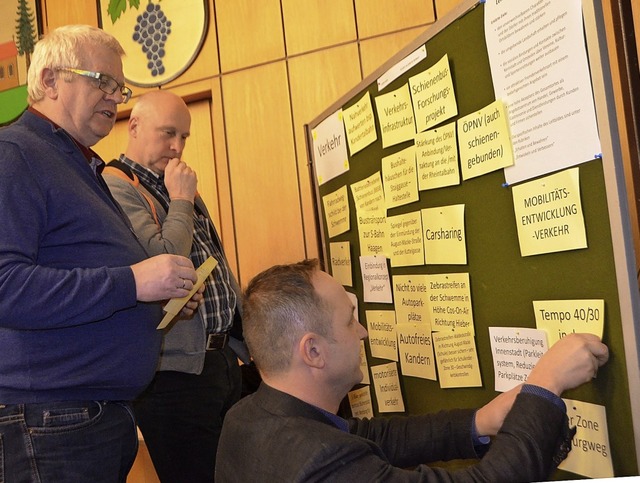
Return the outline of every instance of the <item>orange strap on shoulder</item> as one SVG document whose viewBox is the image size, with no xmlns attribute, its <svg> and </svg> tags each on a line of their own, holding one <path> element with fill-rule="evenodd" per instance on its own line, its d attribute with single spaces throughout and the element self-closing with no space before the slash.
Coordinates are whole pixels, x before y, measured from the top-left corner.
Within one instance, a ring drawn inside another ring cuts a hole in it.
<svg viewBox="0 0 640 483">
<path fill-rule="evenodd" d="M 159 227 L 160 225 L 155 206 L 151 197 L 140 188 L 140 183 L 138 178 L 136 174 L 132 172 L 133 180 L 124 172 L 119 168 L 107 165 L 103 170 L 103 174 L 107 174 L 115 176 L 121 179 L 126 181 L 134 186 L 146 200 L 151 210 L 155 222 Z"/>
</svg>

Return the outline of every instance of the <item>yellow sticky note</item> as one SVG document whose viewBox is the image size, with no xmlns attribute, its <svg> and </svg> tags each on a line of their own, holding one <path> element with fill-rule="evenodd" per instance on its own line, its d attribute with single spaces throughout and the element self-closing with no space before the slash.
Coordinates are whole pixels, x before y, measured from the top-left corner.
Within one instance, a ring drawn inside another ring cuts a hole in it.
<svg viewBox="0 0 640 483">
<path fill-rule="evenodd" d="M 467 261 L 466 242 L 464 222 L 464 204 L 422 209 L 421 211 L 426 264 L 450 264 L 465 265 Z"/>
<path fill-rule="evenodd" d="M 433 332 L 432 336 L 435 348 L 436 358 L 440 383 L 441 388 L 474 387 L 482 386 L 474 335 L 470 332 Z"/>
<path fill-rule="evenodd" d="M 389 239 L 388 256 L 391 258 L 391 267 L 408 266 L 417 266 L 425 264 L 424 244 L 422 230 L 422 222 L 420 210 L 410 213 L 387 217 L 387 231 L 389 235 Z"/>
<path fill-rule="evenodd" d="M 163 309 L 166 313 L 163 319 L 157 327 L 157 329 L 164 329 L 182 309 L 185 305 L 202 285 L 218 263 L 213 257 L 209 257 L 196 271 L 198 279 L 187 296 L 180 298 L 173 298 L 167 303 Z"/>
<path fill-rule="evenodd" d="M 409 83 L 415 117 L 416 127 L 417 132 L 421 132 L 457 115 L 458 112 L 451 73 L 449 65 L 448 55 L 445 54 L 437 63 L 430 68 L 410 78 Z"/>
<path fill-rule="evenodd" d="M 460 160 L 462 171 L 462 175 L 465 180 L 510 166 L 514 164 L 513 150 L 505 107 L 502 101 L 498 100 L 480 110 L 461 118 L 457 122 L 457 130 L 460 149 Z"/>
<path fill-rule="evenodd" d="M 393 275 L 393 289 L 397 323 L 419 323 L 426 327 L 430 333 L 431 329 L 431 323 L 429 315 L 429 276 L 424 274 L 416 274 L 412 275 Z"/>
<path fill-rule="evenodd" d="M 512 187 L 513 200 L 521 254 L 525 256 L 578 249 L 587 247 L 586 231 L 580 195 L 579 168 L 572 168 L 543 178 Z"/>
<path fill-rule="evenodd" d="M 572 449 L 567 458 L 559 465 L 560 469 L 591 478 L 614 478 L 613 468 L 606 416 L 606 407 L 570 399 L 563 399 L 567 407 L 567 414 L 570 426 L 575 426 L 577 431 L 572 441 Z"/>
<path fill-rule="evenodd" d="M 429 294 L 429 307 L 432 330 L 437 331 L 475 332 L 472 309 L 469 273 L 449 273 L 445 274 L 437 274 L 425 275 Z"/>
<path fill-rule="evenodd" d="M 322 197 L 326 224 L 329 237 L 332 238 L 338 235 L 349 231 L 350 227 L 350 215 L 347 190 L 346 185 Z"/>
<path fill-rule="evenodd" d="M 381 162 L 384 185 L 385 200 L 387 209 L 403 205 L 417 201 L 419 197 L 418 193 L 417 172 L 414 145 L 407 148 L 392 155 L 384 157 Z"/>
<path fill-rule="evenodd" d="M 555 300 L 533 301 L 536 324 L 537 328 L 547 331 L 548 337 L 549 347 L 569 333 L 590 333 L 602 338 L 604 325 L 604 300 L 600 299 L 593 300 Z"/>
<path fill-rule="evenodd" d="M 353 286 L 352 279 L 352 266 L 350 248 L 350 242 L 346 241 L 347 242 L 334 242 L 330 243 L 331 272 L 332 276 L 342 284 L 349 287 Z"/>
<path fill-rule="evenodd" d="M 460 184 L 456 128 L 456 124 L 452 122 L 438 128 L 428 130 L 415 136 L 415 145 L 418 176 L 419 191 Z"/>
<path fill-rule="evenodd" d="M 399 376 L 396 362 L 390 363 L 371 367 L 371 371 L 374 383 L 374 387 L 380 413 L 391 412 L 405 412 L 404 403 L 400 386 Z"/>
<path fill-rule="evenodd" d="M 372 143 L 377 139 L 377 134 L 375 126 L 375 118 L 370 95 L 368 91 L 353 105 L 343 109 L 343 119 L 345 127 L 350 154 L 353 155 Z"/>
<path fill-rule="evenodd" d="M 348 395 L 352 416 L 356 418 L 370 418 L 374 417 L 370 389 L 369 385 L 361 388 L 350 391 Z"/>
<path fill-rule="evenodd" d="M 384 201 L 384 192 L 380 172 L 377 172 L 372 175 L 358 182 L 354 183 L 350 186 L 357 212 L 381 210 L 385 208 Z"/>
<path fill-rule="evenodd" d="M 367 330 L 369 335 L 368 339 L 372 356 L 378 358 L 398 361 L 398 355 L 396 341 L 396 328 L 395 313 L 390 310 L 367 310 L 366 314 Z"/>
<path fill-rule="evenodd" d="M 436 367 L 430 328 L 429 324 L 411 323 L 398 323 L 397 327 L 398 343 L 398 349 L 400 356 L 401 367 L 403 375 L 417 377 L 430 380 L 436 380 Z"/>
<path fill-rule="evenodd" d="M 383 148 L 413 139 L 416 132 L 414 117 L 410 94 L 408 84 L 405 84 L 394 91 L 380 95 L 375 98 L 376 109 L 378 116 L 381 131 Z"/>
</svg>

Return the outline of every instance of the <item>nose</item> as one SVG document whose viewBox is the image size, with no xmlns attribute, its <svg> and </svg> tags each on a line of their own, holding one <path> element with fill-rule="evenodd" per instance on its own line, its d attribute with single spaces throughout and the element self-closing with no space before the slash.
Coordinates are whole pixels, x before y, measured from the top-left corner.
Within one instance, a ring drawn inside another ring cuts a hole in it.
<svg viewBox="0 0 640 483">
<path fill-rule="evenodd" d="M 105 99 L 114 101 L 117 104 L 122 104 L 124 101 L 124 97 L 122 93 L 121 93 L 119 89 L 117 89 L 111 94 L 104 93 L 104 97 Z"/>
<path fill-rule="evenodd" d="M 172 140 L 171 145 L 171 150 L 175 152 L 177 158 L 181 158 L 182 153 L 184 149 L 186 142 L 186 140 L 181 138 L 182 137 L 177 137 Z"/>
<path fill-rule="evenodd" d="M 360 327 L 360 339 L 366 339 L 368 336 L 368 332 L 365 327 L 361 324 L 360 323 L 358 324 Z"/>
</svg>

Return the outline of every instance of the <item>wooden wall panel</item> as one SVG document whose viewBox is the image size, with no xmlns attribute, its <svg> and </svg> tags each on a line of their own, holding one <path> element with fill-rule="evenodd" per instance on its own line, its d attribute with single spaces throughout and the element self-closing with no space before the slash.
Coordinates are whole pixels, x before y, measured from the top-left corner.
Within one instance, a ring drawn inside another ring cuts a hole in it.
<svg viewBox="0 0 640 483">
<path fill-rule="evenodd" d="M 282 5 L 287 52 L 289 56 L 351 41 L 356 41 L 357 35 L 353 4 L 353 0 L 309 0 L 302 2 L 298 0 L 282 0 Z"/>
<path fill-rule="evenodd" d="M 279 0 L 261 0 L 257 2 L 252 0 L 215 0 L 215 13 L 217 21 L 221 71 L 227 72 L 283 58 L 285 53 L 283 27 L 280 4 Z"/>
<path fill-rule="evenodd" d="M 209 23 L 206 37 L 198 56 L 187 70 L 179 77 L 173 81 L 162 87 L 169 88 L 209 78 L 220 73 L 219 64 L 215 12 L 213 4 L 213 0 L 207 0 L 208 6 L 208 18 Z"/>
<path fill-rule="evenodd" d="M 460 3 L 460 0 L 435 0 L 436 13 L 437 19 L 443 16 L 451 10 Z"/>
<path fill-rule="evenodd" d="M 208 209 L 216 228 L 220 226 L 220 205 L 218 197 L 218 182 L 216 174 L 212 135 L 210 103 L 208 99 L 188 104 L 191 115 L 191 135 L 186 144 L 183 154 L 183 160 L 196 171 L 198 178 L 198 190 Z"/>
<path fill-rule="evenodd" d="M 360 48 L 363 72 L 364 77 L 366 77 L 387 61 L 408 44 L 422 33 L 427 27 L 425 26 L 393 33 L 361 41 Z"/>
<path fill-rule="evenodd" d="M 359 39 L 364 39 L 369 37 L 417 26 L 434 22 L 435 18 L 434 6 L 432 0 L 398 0 L 391 2 L 384 0 L 355 0 Z"/>
<path fill-rule="evenodd" d="M 300 192 L 304 223 L 306 255 L 309 259 L 319 257 L 319 243 L 316 230 L 316 209 L 313 203 L 313 193 L 314 185 L 309 170 L 305 139 L 304 124 L 314 118 L 334 101 L 342 96 L 361 80 L 357 45 L 353 43 L 290 59 L 289 64 L 290 87 L 295 134 L 295 145 L 298 164 Z"/>
<path fill-rule="evenodd" d="M 43 17 L 44 29 L 44 34 L 48 33 L 49 31 L 61 26 L 71 24 L 86 24 L 98 27 L 98 19 L 97 4 L 96 0 L 77 0 L 73 1 L 65 0 L 41 0 L 41 8 Z"/>
<path fill-rule="evenodd" d="M 91 148 L 106 162 L 109 162 L 111 159 L 118 158 L 126 149 L 128 141 L 128 113 L 127 117 L 119 120 L 116 123 L 110 134 L 101 140 Z"/>
<path fill-rule="evenodd" d="M 273 264 L 291 262 L 304 258 L 304 244 L 293 133 L 286 68 L 285 62 L 278 62 L 224 76 L 222 80 L 222 88 L 227 134 L 227 147 L 229 159 L 237 244 L 239 256 L 239 274 L 241 282 L 246 284 L 254 275 Z"/>
</svg>

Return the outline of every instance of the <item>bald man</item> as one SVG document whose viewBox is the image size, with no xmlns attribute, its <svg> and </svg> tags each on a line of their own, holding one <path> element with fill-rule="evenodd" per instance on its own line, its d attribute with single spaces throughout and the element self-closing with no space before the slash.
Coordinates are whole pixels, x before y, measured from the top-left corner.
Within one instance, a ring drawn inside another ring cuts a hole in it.
<svg viewBox="0 0 640 483">
<path fill-rule="evenodd" d="M 247 360 L 239 322 L 239 289 L 226 260 L 219 237 L 203 202 L 198 195 L 196 174 L 181 158 L 190 130 L 191 117 L 188 108 L 180 97 L 168 91 L 159 90 L 142 95 L 132 110 L 128 126 L 129 140 L 126 152 L 107 166 L 104 177 L 114 196 L 127 214 L 140 241 L 151 255 L 165 253 L 182 255 L 190 258 L 196 268 L 212 255 L 219 263 L 206 282 L 203 303 L 191 320 L 178 320 L 165 331 L 158 370 L 152 383 L 134 405 L 136 417 L 158 475 L 163 483 L 182 481 L 192 483 L 213 481 L 217 444 L 225 413 L 241 396 L 241 375 L 237 357 Z"/>
</svg>

